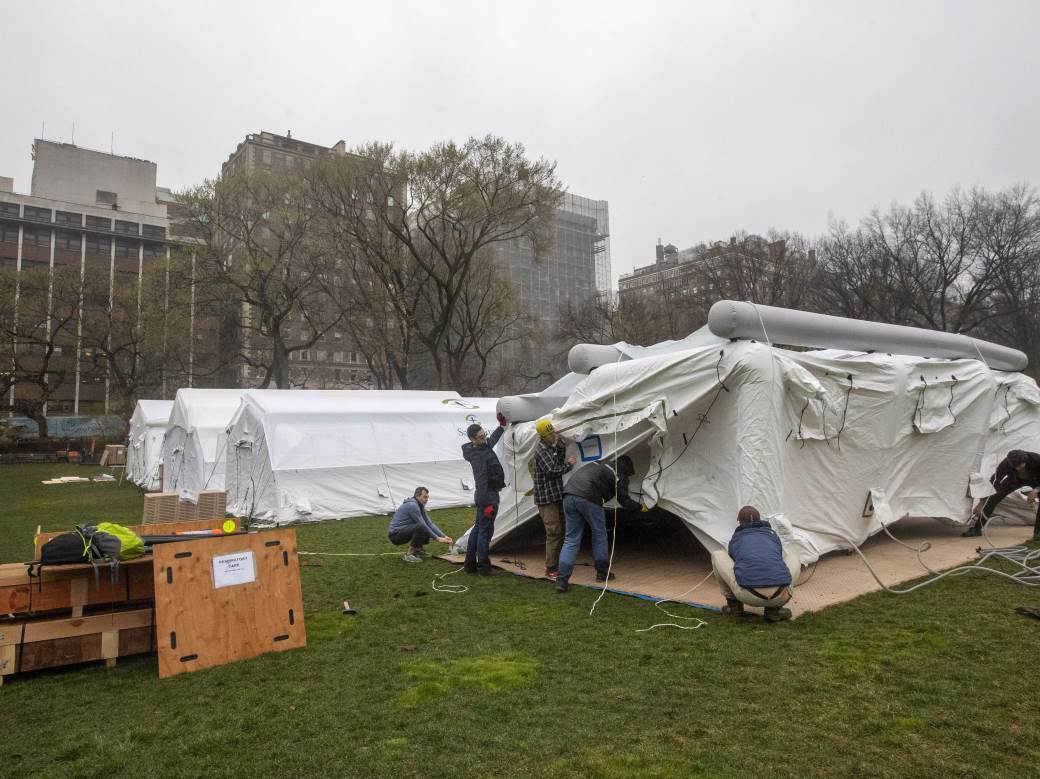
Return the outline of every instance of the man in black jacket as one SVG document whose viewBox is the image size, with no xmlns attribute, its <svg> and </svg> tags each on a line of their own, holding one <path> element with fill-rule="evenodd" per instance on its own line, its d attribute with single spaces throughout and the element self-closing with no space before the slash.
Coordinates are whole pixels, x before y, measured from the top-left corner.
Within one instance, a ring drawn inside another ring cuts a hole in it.
<svg viewBox="0 0 1040 779">
<path fill-rule="evenodd" d="M 994 474 L 990 480 L 996 491 L 983 502 L 981 499 L 972 512 L 974 522 L 962 535 L 968 537 L 981 536 L 983 524 L 989 519 L 998 504 L 1009 494 L 1027 487 L 1032 488 L 1026 500 L 1037 503 L 1038 489 L 1040 485 L 1040 454 L 1019 450 L 1011 450 L 1006 457 L 998 465 Z M 1040 507 L 1038 507 L 1034 528 L 1034 539 L 1040 540 Z"/>
<path fill-rule="evenodd" d="M 463 455 L 472 468 L 475 485 L 475 523 L 468 538 L 464 568 L 467 573 L 479 573 L 483 575 L 492 575 L 489 552 L 489 546 L 499 505 L 499 492 L 505 485 L 504 470 L 493 449 L 505 431 L 506 419 L 498 413 L 499 426 L 489 437 L 479 424 L 473 423 L 466 429 L 470 442 L 462 446 Z"/>
<path fill-rule="evenodd" d="M 582 539 L 585 525 L 589 526 L 591 532 L 593 557 L 597 573 L 596 579 L 599 583 L 608 581 L 609 554 L 605 522 L 604 503 L 616 497 L 621 506 L 630 510 L 641 510 L 641 506 L 628 496 L 628 479 L 634 472 L 632 460 L 627 456 L 620 456 L 613 462 L 602 460 L 589 463 L 576 470 L 564 488 L 565 540 L 561 551 L 556 588 L 557 592 L 566 592 L 569 588 L 569 580 Z"/>
</svg>

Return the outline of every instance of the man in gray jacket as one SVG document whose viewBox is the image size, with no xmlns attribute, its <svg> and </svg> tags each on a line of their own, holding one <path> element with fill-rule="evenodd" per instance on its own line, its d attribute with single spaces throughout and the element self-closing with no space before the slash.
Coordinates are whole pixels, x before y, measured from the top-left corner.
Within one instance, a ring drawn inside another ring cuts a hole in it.
<svg viewBox="0 0 1040 779">
<path fill-rule="evenodd" d="M 413 497 L 406 499 L 394 513 L 388 531 L 388 539 L 395 545 L 411 544 L 403 558 L 405 562 L 419 563 L 427 554 L 423 547 L 432 539 L 450 545 L 453 540 L 435 525 L 427 513 L 425 507 L 429 498 L 429 489 L 420 486 L 415 489 Z"/>
</svg>

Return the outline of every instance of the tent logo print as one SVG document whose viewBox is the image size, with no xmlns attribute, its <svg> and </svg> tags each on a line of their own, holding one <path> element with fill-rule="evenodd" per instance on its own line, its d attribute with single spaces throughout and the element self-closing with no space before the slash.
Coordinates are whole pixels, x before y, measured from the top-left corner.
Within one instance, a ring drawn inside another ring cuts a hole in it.
<svg viewBox="0 0 1040 779">
<path fill-rule="evenodd" d="M 453 405 L 467 409 L 478 409 L 479 406 L 460 399 L 449 399 L 451 398 L 440 401 L 445 405 Z"/>
</svg>

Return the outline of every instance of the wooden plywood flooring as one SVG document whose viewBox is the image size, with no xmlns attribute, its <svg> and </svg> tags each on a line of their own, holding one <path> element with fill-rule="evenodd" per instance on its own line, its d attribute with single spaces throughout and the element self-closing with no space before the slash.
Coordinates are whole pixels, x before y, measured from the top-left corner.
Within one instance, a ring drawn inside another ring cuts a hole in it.
<svg viewBox="0 0 1040 779">
<path fill-rule="evenodd" d="M 672 536 L 633 542 L 630 529 L 621 527 L 612 568 L 617 577 L 611 584 L 609 591 L 651 599 L 672 599 L 708 609 L 719 609 L 725 602 L 712 576 L 708 553 L 684 530 L 689 539 L 685 542 Z M 811 566 L 803 571 L 789 607 L 795 616 L 825 608 L 881 589 L 856 553 L 835 552 L 824 556 L 813 571 Z M 932 548 L 923 554 L 923 561 L 934 570 L 943 570 L 976 560 L 978 547 L 985 546 L 985 539 L 960 537 L 963 527 L 944 524 L 931 518 L 907 518 L 891 528 L 893 535 L 914 547 L 927 540 Z M 863 552 L 886 586 L 895 586 L 927 575 L 914 553 L 880 533 L 863 544 Z M 544 579 L 544 547 L 539 540 L 508 551 L 492 551 L 492 563 L 505 571 L 537 579 Z M 997 546 L 1013 546 L 1032 537 L 1032 526 L 1002 524 L 994 522 L 989 531 L 990 540 Z M 571 579 L 571 584 L 599 588 L 586 541 Z M 445 557 L 459 563 L 460 556 Z"/>
</svg>

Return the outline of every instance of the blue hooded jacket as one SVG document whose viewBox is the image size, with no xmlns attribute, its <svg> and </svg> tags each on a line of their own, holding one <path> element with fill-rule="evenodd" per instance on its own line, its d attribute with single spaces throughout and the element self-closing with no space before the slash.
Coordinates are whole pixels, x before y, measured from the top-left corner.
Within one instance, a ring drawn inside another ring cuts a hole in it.
<svg viewBox="0 0 1040 779">
<path fill-rule="evenodd" d="M 783 559 L 781 540 L 766 521 L 758 520 L 738 525 L 729 543 L 728 551 L 734 562 L 734 576 L 739 586 L 752 588 L 787 585 L 792 583 L 791 573 Z"/>
</svg>

